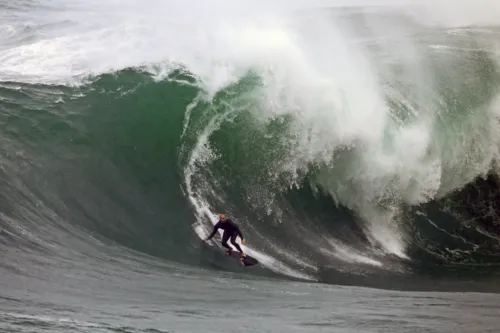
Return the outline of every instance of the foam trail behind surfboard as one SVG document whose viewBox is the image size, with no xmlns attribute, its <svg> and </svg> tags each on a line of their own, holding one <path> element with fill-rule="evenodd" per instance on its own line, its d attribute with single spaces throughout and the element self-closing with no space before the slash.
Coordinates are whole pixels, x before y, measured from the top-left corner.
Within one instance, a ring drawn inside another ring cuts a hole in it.
<svg viewBox="0 0 500 333">
<path fill-rule="evenodd" d="M 293 269 L 276 259 L 270 256 L 252 248 L 246 245 L 242 245 L 239 239 L 236 242 L 241 246 L 245 253 L 257 259 L 261 265 L 267 268 L 276 273 L 280 274 L 284 274 L 288 276 L 306 280 L 314 281 L 315 279 L 311 276 Z M 201 239 L 205 239 L 210 233 L 203 224 L 199 223 L 194 229 L 197 234 Z M 214 226 L 217 222 L 216 214 L 211 213 L 206 216 L 213 216 L 210 220 Z M 204 207 L 206 214 L 209 210 L 208 207 L 205 205 L 200 205 L 200 207 Z M 217 241 L 217 246 L 222 249 L 224 248 Z M 218 232 L 221 237 L 223 232 L 220 230 Z"/>
</svg>

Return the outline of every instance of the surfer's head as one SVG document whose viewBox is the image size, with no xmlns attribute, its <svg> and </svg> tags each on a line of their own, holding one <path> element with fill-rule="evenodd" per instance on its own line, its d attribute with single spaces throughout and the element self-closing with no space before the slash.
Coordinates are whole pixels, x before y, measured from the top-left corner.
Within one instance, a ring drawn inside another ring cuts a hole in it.
<svg viewBox="0 0 500 333">
<path fill-rule="evenodd" d="M 226 216 L 224 214 L 220 214 L 219 217 L 220 221 L 225 222 L 226 220 Z"/>
</svg>

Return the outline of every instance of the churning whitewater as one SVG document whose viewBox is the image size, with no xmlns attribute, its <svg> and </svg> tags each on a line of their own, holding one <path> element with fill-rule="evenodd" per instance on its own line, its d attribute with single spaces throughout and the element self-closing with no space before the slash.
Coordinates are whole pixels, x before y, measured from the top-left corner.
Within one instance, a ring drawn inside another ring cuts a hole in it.
<svg viewBox="0 0 500 333">
<path fill-rule="evenodd" d="M 221 270 L 235 269 L 204 259 L 221 250 L 217 241 L 201 244 L 222 212 L 241 224 L 249 241 L 244 250 L 259 260 L 262 266 L 248 274 L 269 274 L 313 281 L 404 288 L 405 278 L 422 280 L 421 289 L 431 288 L 420 276 L 435 274 L 460 281 L 462 273 L 480 276 L 489 282 L 497 273 L 500 233 L 496 217 L 500 124 L 498 46 L 500 29 L 493 25 L 497 4 L 489 3 L 491 13 L 483 18 L 480 5 L 461 4 L 448 2 L 347 8 L 320 1 L 313 4 L 305 1 L 236 3 L 228 1 L 175 3 L 156 1 L 154 6 L 142 6 L 138 1 L 68 4 L 58 0 L 45 5 L 29 1 L 14 5 L 1 4 L 0 99 L 2 131 L 3 227 L 4 246 L 22 240 L 42 248 L 58 245 L 68 249 L 80 242 L 92 248 L 93 242 L 109 242 L 186 265 Z M 74 240 L 62 238 L 65 233 L 76 235 Z"/>
</svg>

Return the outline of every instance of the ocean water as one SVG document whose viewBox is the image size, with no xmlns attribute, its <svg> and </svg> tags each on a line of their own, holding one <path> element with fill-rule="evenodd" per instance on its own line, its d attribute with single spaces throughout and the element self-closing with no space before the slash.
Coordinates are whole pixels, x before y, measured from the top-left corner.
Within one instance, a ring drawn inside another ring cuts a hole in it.
<svg viewBox="0 0 500 333">
<path fill-rule="evenodd" d="M 500 258 L 499 180 L 500 114 L 500 6 L 493 1 L 273 1 L 105 1 L 54 1 L 0 2 L 0 312 L 2 332 L 490 332 L 498 331 Z M 224 255 L 218 236 L 206 244 L 201 240 L 210 233 L 219 213 L 225 213 L 240 225 L 248 243 L 244 250 L 259 260 L 259 265 L 245 268 Z"/>
</svg>

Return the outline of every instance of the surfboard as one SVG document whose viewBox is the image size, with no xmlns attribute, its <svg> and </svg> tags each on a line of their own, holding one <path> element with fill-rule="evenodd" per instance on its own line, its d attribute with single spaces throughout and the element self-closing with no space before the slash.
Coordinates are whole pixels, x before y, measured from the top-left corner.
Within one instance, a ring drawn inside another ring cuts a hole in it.
<svg viewBox="0 0 500 333">
<path fill-rule="evenodd" d="M 259 263 L 258 260 L 251 256 L 247 254 L 242 260 L 240 257 L 241 256 L 240 252 L 236 251 L 232 251 L 231 256 L 231 257 L 235 258 L 239 262 L 245 266 L 251 266 L 255 265 Z"/>
</svg>

